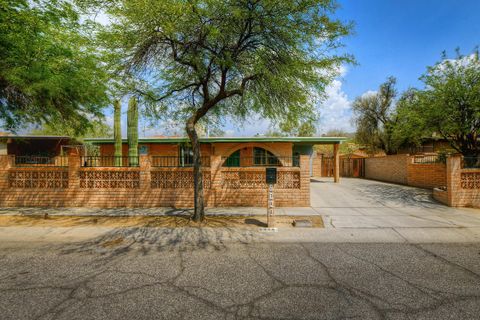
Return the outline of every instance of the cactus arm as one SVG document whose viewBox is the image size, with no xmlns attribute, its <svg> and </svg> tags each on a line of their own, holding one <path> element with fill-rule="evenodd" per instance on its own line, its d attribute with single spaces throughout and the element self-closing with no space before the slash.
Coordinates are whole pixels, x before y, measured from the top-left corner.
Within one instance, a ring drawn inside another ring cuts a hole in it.
<svg viewBox="0 0 480 320">
<path fill-rule="evenodd" d="M 121 166 L 122 164 L 122 147 L 121 124 L 121 106 L 120 102 L 117 98 L 114 102 L 114 150 L 115 148 L 114 155 L 114 165 L 117 166 Z"/>
<path fill-rule="evenodd" d="M 130 165 L 134 166 L 138 166 L 138 105 L 136 97 L 131 97 L 129 101 L 127 117 L 127 125 L 128 147 L 128 153 Z"/>
</svg>

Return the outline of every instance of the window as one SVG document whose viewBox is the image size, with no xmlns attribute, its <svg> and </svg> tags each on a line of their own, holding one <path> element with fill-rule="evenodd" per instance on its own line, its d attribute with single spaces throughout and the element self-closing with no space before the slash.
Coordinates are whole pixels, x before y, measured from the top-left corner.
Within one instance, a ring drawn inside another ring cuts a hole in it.
<svg viewBox="0 0 480 320">
<path fill-rule="evenodd" d="M 191 147 L 185 145 L 181 145 L 179 149 L 179 165 L 180 167 L 193 166 L 193 151 Z"/>
<path fill-rule="evenodd" d="M 238 150 L 233 153 L 225 160 L 224 165 L 226 167 L 240 167 L 240 150 Z"/>
<path fill-rule="evenodd" d="M 262 148 L 255 147 L 253 151 L 254 159 L 254 165 L 258 166 L 262 166 L 269 165 L 277 166 L 281 165 L 280 161 L 278 159 L 275 155 L 268 151 Z"/>
</svg>

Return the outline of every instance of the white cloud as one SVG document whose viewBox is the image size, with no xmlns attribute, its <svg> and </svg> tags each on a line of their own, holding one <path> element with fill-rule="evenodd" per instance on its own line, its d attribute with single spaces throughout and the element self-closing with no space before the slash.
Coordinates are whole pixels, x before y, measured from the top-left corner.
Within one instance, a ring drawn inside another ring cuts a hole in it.
<svg viewBox="0 0 480 320">
<path fill-rule="evenodd" d="M 373 90 L 369 90 L 365 92 L 360 96 L 363 98 L 375 95 L 379 92 L 374 90 Z"/>
<path fill-rule="evenodd" d="M 342 89 L 342 83 L 339 77 L 333 81 L 326 89 L 326 98 L 319 106 L 320 117 L 319 130 L 320 132 L 324 133 L 332 129 L 339 129 L 350 132 L 354 131 L 354 128 L 352 124 L 352 102 L 347 95 Z M 343 76 L 347 71 L 345 67 L 341 67 L 341 76 Z"/>
<path fill-rule="evenodd" d="M 225 122 L 227 123 L 225 131 L 229 133 L 229 135 L 234 136 L 253 136 L 257 134 L 263 134 L 268 131 L 271 125 L 271 121 L 260 117 L 258 117 L 253 119 L 249 120 L 244 123 L 240 123 L 233 121 L 229 119 Z"/>
</svg>

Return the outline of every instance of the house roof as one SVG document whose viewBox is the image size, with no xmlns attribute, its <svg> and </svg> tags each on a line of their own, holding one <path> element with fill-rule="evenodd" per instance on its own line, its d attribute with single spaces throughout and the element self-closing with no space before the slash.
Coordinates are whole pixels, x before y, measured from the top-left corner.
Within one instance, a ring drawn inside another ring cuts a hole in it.
<svg viewBox="0 0 480 320">
<path fill-rule="evenodd" d="M 43 135 L 18 135 L 7 133 L 2 133 L 4 132 L 0 133 L 0 138 L 17 139 L 21 140 L 19 139 L 42 140 L 69 140 L 73 138 L 66 136 Z"/>
<path fill-rule="evenodd" d="M 297 144 L 340 144 L 348 139 L 345 137 L 202 137 L 198 139 L 203 143 L 226 143 L 257 142 L 264 142 L 268 143 L 281 142 L 289 142 Z M 142 138 L 139 138 L 139 143 L 182 143 L 190 141 L 187 137 L 146 137 Z M 87 138 L 83 141 L 95 144 L 109 144 L 114 143 L 114 138 Z M 123 139 L 123 142 L 128 142 L 128 139 Z"/>
</svg>

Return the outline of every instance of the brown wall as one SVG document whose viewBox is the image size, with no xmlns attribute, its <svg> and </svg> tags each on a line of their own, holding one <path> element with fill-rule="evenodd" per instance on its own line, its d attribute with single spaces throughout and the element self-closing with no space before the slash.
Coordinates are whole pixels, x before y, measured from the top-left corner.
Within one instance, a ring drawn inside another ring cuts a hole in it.
<svg viewBox="0 0 480 320">
<path fill-rule="evenodd" d="M 427 188 L 431 189 L 439 187 L 446 186 L 446 165 L 441 163 L 425 164 L 421 164 L 409 163 L 407 167 L 407 185 L 423 188 Z"/>
<path fill-rule="evenodd" d="M 323 158 L 322 154 L 317 153 L 315 157 L 312 160 L 312 176 L 315 177 L 322 177 L 322 158 Z"/>
<path fill-rule="evenodd" d="M 473 207 L 480 208 L 480 169 L 466 169 L 461 166 L 461 156 L 452 156 L 447 158 L 447 184 L 446 191 L 438 189 L 434 189 L 434 198 L 453 207 Z"/>
<path fill-rule="evenodd" d="M 421 164 L 423 163 L 414 163 L 414 157 L 407 154 L 403 155 L 392 155 L 383 157 L 369 158 L 365 159 L 365 177 L 369 179 L 402 184 L 416 187 L 433 189 L 434 188 L 446 186 L 446 165 L 441 163 Z"/>
<path fill-rule="evenodd" d="M 365 178 L 370 179 L 388 182 L 403 184 L 408 184 L 407 178 L 408 176 L 408 170 L 407 168 L 409 160 L 409 155 L 391 155 L 391 156 L 368 158 L 365 159 Z"/>
<path fill-rule="evenodd" d="M 151 168 L 150 156 L 140 156 L 140 167 L 120 168 L 100 167 L 92 168 L 80 167 L 80 160 L 78 156 L 69 156 L 68 167 L 48 167 L 18 168 L 11 167 L 7 156 L 0 157 L 0 206 L 13 206 L 103 207 L 193 207 L 193 177 L 191 168 Z M 267 206 L 267 186 L 265 182 L 265 169 L 256 167 L 222 168 L 222 156 L 211 156 L 211 167 L 203 168 L 204 174 L 205 198 L 207 206 Z M 300 156 L 300 168 L 290 167 L 278 167 L 279 182 L 275 185 L 275 206 L 308 206 L 310 202 L 309 156 Z"/>
</svg>

